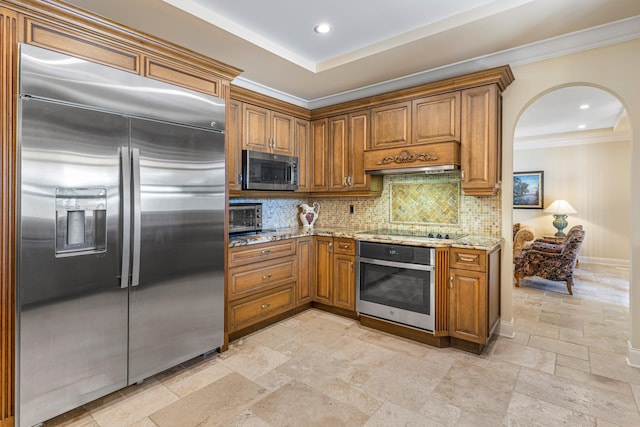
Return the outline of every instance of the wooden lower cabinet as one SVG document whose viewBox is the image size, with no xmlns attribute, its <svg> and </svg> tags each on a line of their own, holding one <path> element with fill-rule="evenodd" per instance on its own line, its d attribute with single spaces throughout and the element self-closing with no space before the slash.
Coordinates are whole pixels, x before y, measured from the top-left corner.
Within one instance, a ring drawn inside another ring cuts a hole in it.
<svg viewBox="0 0 640 427">
<path fill-rule="evenodd" d="M 307 246 L 294 239 L 252 245 L 229 248 L 229 270 L 226 295 L 227 303 L 227 315 L 228 333 L 234 333 L 275 317 L 295 308 L 298 304 L 297 300 L 298 290 L 298 270 L 300 262 L 297 256 L 297 248 L 301 247 L 305 256 L 309 259 L 308 248 L 310 241 Z"/>
<path fill-rule="evenodd" d="M 313 297 L 313 301 L 330 306 L 355 312 L 355 241 L 351 239 L 337 238 L 318 236 L 315 240 L 315 283 Z"/>
<path fill-rule="evenodd" d="M 229 302 L 229 332 L 234 332 L 252 325 L 258 322 L 295 308 L 295 281 L 288 284 L 250 297 Z"/>
<path fill-rule="evenodd" d="M 499 306 L 500 302 L 499 298 L 500 292 L 499 282 L 500 270 L 500 248 L 488 253 L 484 250 L 451 248 L 450 252 L 449 317 L 449 335 L 453 338 L 477 344 L 483 346 L 487 344 L 500 318 Z"/>
<path fill-rule="evenodd" d="M 297 285 L 296 304 L 300 305 L 308 303 L 312 301 L 313 293 L 312 287 L 313 283 L 314 264 L 313 237 L 305 237 L 297 239 L 297 267 L 298 265 Z"/>
<path fill-rule="evenodd" d="M 327 237 L 317 236 L 314 240 L 314 249 L 315 255 L 313 301 L 328 305 L 332 305 L 332 292 L 333 272 L 333 237 Z"/>
</svg>

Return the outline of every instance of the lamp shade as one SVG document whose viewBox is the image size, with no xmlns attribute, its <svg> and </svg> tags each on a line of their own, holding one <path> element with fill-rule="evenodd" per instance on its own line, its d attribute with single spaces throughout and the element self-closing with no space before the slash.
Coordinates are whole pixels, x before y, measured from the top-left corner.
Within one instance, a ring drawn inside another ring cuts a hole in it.
<svg viewBox="0 0 640 427">
<path fill-rule="evenodd" d="M 566 201 L 564 200 L 555 200 L 549 207 L 544 210 L 544 212 L 556 215 L 561 215 L 574 214 L 578 212 Z"/>
</svg>

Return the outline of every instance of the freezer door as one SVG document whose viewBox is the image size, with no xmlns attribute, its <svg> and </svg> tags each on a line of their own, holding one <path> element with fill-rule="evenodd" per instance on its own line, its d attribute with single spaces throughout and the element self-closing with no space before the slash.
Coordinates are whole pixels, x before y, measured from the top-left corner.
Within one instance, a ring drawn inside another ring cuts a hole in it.
<svg viewBox="0 0 640 427">
<path fill-rule="evenodd" d="M 18 138 L 20 149 L 19 171 L 18 274 L 17 382 L 18 426 L 31 426 L 125 386 L 127 375 L 127 289 L 121 289 L 119 279 L 121 246 L 120 223 L 120 181 L 119 146 L 128 144 L 128 119 L 121 116 L 27 98 L 21 98 Z"/>
<path fill-rule="evenodd" d="M 132 204 L 141 208 L 133 213 L 132 248 L 132 285 L 130 289 L 130 341 L 129 382 L 133 383 L 201 354 L 217 348 L 223 344 L 224 310 L 224 260 L 225 160 L 223 134 L 160 122 L 131 119 L 131 138 L 134 194 Z M 139 178 L 136 172 L 139 163 Z"/>
</svg>

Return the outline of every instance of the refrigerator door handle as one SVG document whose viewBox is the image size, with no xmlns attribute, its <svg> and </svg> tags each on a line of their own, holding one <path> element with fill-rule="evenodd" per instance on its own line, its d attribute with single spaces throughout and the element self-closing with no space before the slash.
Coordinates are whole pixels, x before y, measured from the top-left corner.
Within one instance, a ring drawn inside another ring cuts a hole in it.
<svg viewBox="0 0 640 427">
<path fill-rule="evenodd" d="M 140 158 L 139 149 L 135 148 L 132 151 L 132 182 L 133 204 L 133 236 L 133 240 L 132 285 L 134 287 L 139 285 L 140 267 L 141 220 L 141 205 L 140 172 Z"/>
<path fill-rule="evenodd" d="M 131 172 L 130 151 L 128 147 L 122 146 L 120 150 L 121 163 L 120 161 L 122 180 L 122 261 L 120 284 L 120 288 L 127 288 L 129 284 L 130 264 L 130 256 L 131 220 L 131 211 L 130 207 L 131 201 Z"/>
</svg>

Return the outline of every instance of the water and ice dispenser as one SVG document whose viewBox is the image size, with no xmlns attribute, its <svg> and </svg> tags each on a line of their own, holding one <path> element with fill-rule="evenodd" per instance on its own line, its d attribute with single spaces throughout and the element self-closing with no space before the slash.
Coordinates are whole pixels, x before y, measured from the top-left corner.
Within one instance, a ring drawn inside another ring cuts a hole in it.
<svg viewBox="0 0 640 427">
<path fill-rule="evenodd" d="M 107 190 L 103 186 L 93 188 L 57 188 L 55 197 L 56 203 L 56 257 L 67 256 L 106 252 L 106 222 Z"/>
</svg>

